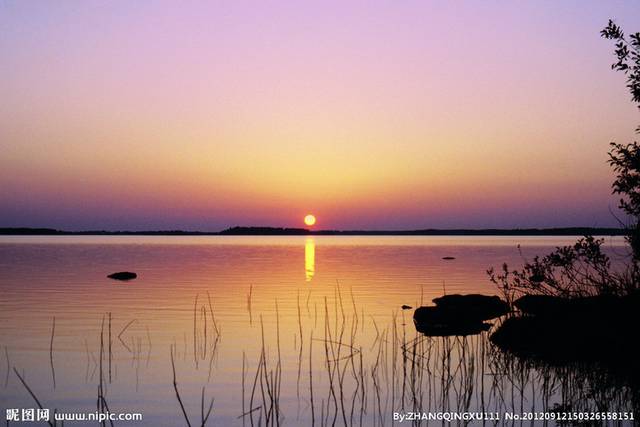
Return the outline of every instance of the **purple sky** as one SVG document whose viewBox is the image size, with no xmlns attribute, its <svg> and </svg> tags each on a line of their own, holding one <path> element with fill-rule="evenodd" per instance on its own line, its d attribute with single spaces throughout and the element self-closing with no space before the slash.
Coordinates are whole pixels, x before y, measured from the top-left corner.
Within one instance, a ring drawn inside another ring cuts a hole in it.
<svg viewBox="0 0 640 427">
<path fill-rule="evenodd" d="M 360 228 L 381 229 L 585 226 L 615 226 L 616 198 L 610 195 L 613 176 L 606 162 L 609 141 L 630 142 L 640 118 L 625 87 L 624 76 L 611 70 L 613 45 L 598 35 L 611 17 L 628 33 L 640 30 L 638 2 L 390 2 L 91 2 L 38 2 L 4 1 L 0 11 L 0 226 L 26 226 L 71 229 L 189 229 L 216 230 L 235 225 L 301 226 L 304 214 L 315 213 L 318 228 Z"/>
</svg>

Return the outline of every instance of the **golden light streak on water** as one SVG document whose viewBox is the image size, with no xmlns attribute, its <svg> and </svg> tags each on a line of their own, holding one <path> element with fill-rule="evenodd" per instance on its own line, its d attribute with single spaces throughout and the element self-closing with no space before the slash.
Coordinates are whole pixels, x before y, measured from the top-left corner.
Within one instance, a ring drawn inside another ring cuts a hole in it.
<svg viewBox="0 0 640 427">
<path fill-rule="evenodd" d="M 315 273 L 315 242 L 314 238 L 310 237 L 305 240 L 305 277 L 307 282 L 310 282 L 312 280 Z"/>
</svg>

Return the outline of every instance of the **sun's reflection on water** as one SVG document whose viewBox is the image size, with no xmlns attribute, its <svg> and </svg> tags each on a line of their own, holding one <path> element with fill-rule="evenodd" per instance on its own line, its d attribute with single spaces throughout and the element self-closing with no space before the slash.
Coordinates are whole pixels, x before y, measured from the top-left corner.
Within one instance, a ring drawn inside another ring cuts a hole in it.
<svg viewBox="0 0 640 427">
<path fill-rule="evenodd" d="M 307 282 L 311 281 L 315 273 L 315 243 L 314 238 L 308 237 L 305 242 L 305 276 Z"/>
</svg>

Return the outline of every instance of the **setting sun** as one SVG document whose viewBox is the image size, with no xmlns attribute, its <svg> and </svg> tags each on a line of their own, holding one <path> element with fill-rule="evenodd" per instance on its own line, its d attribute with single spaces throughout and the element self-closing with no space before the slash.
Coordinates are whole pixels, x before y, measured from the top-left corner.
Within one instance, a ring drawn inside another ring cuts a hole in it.
<svg viewBox="0 0 640 427">
<path fill-rule="evenodd" d="M 316 223 L 316 219 L 314 215 L 310 214 L 307 214 L 304 219 L 304 223 L 308 226 L 312 226 Z"/>
</svg>

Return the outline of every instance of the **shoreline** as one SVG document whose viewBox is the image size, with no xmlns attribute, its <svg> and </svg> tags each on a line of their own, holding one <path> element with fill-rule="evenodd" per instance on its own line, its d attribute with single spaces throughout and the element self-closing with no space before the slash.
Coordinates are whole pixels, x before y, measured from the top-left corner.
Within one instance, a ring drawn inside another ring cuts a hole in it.
<svg viewBox="0 0 640 427">
<path fill-rule="evenodd" d="M 567 227 L 545 228 L 507 229 L 429 229 L 407 230 L 313 230 L 298 228 L 255 227 L 234 227 L 219 232 L 172 230 L 124 231 L 93 230 L 81 231 L 71 231 L 46 228 L 8 228 L 0 228 L 0 235 L 23 236 L 62 236 L 67 235 L 74 236 L 295 236 L 299 235 L 324 236 L 582 236 L 586 235 L 601 236 L 626 236 L 628 231 L 620 228 L 594 227 Z"/>
</svg>

